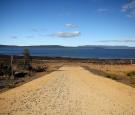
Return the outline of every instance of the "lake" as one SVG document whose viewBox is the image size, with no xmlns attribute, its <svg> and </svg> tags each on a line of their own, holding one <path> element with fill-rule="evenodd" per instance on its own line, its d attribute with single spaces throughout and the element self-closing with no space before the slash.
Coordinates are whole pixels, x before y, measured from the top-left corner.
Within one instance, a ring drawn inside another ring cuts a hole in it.
<svg viewBox="0 0 135 115">
<path fill-rule="evenodd" d="M 135 49 L 98 49 L 82 48 L 29 48 L 30 54 L 33 56 L 53 56 L 64 57 L 81 58 L 92 58 L 109 59 L 135 59 Z M 11 55 L 11 54 L 14 55 L 18 55 L 18 56 L 22 55 L 22 53 L 24 49 L 25 48 L 0 48 L 0 54 Z"/>
</svg>

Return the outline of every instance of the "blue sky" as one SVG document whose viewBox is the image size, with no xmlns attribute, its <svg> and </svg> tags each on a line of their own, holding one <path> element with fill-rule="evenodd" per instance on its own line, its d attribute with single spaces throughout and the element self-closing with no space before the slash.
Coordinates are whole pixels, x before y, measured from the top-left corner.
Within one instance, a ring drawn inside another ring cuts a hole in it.
<svg viewBox="0 0 135 115">
<path fill-rule="evenodd" d="M 135 0 L 0 0 L 0 44 L 9 45 L 21 45 L 19 46 L 26 45 L 61 45 L 67 46 L 90 45 L 118 45 L 135 46 Z"/>
</svg>

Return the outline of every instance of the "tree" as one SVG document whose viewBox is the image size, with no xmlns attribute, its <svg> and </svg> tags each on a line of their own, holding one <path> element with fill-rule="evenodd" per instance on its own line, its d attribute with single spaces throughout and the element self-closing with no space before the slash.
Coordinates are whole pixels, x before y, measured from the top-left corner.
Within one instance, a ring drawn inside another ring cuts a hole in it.
<svg viewBox="0 0 135 115">
<path fill-rule="evenodd" d="M 1 61 L 0 62 L 0 75 L 6 75 L 10 76 L 11 72 L 11 67 L 7 62 Z"/>
<path fill-rule="evenodd" d="M 24 65 L 30 65 L 31 57 L 31 56 L 28 49 L 24 49 L 23 53 Z"/>
</svg>

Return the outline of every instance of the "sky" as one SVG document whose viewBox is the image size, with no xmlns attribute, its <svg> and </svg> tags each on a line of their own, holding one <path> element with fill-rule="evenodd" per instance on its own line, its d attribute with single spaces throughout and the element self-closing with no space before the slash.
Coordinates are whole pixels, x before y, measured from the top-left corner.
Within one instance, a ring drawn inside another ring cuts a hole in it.
<svg viewBox="0 0 135 115">
<path fill-rule="evenodd" d="M 0 0 L 0 44 L 5 45 L 17 45 L 21 46 L 36 45 L 57 45 L 69 46 L 92 45 L 101 45 L 124 46 L 135 46 L 135 0 Z"/>
</svg>

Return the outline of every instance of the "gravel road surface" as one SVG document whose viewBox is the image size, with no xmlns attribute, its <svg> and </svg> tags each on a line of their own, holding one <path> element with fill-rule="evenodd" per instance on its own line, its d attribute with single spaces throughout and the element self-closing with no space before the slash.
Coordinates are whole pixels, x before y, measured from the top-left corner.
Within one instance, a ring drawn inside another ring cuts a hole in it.
<svg viewBox="0 0 135 115">
<path fill-rule="evenodd" d="M 110 79 L 95 75 L 89 72 L 83 68 L 79 66 L 69 65 L 62 67 L 56 71 L 37 79 L 23 85 L 10 90 L 0 94 L 0 115 L 56 115 L 135 115 L 135 88 L 128 86 Z"/>
</svg>

